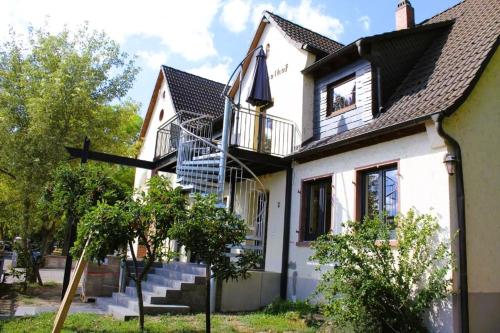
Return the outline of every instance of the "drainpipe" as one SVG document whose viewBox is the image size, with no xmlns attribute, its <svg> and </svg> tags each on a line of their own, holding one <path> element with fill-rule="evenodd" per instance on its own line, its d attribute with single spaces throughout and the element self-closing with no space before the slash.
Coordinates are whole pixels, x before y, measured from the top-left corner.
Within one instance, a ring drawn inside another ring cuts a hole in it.
<svg viewBox="0 0 500 333">
<path fill-rule="evenodd" d="M 290 221 L 292 182 L 293 170 L 291 166 L 289 166 L 286 171 L 286 190 L 285 197 L 283 237 L 282 263 L 280 281 L 280 298 L 286 301 L 287 297 L 288 271 L 289 251 L 290 229 Z"/>
<path fill-rule="evenodd" d="M 465 201 L 464 190 L 464 185 L 461 152 L 460 144 L 443 129 L 443 121 L 446 115 L 444 113 L 440 113 L 437 117 L 437 121 L 433 115 L 433 119 L 437 122 L 437 128 L 438 134 L 450 144 L 452 148 L 456 158 L 455 186 L 458 224 L 459 231 L 458 236 L 459 244 L 459 267 L 460 309 L 460 313 L 461 333 L 469 333 L 469 320 L 468 297 L 467 264 L 466 237 Z"/>
</svg>

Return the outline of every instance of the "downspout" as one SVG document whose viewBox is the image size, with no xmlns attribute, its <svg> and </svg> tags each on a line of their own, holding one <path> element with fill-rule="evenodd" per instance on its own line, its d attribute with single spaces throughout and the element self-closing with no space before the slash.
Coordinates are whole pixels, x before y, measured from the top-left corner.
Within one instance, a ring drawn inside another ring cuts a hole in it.
<svg viewBox="0 0 500 333">
<path fill-rule="evenodd" d="M 468 296 L 467 265 L 466 236 L 465 200 L 464 191 L 464 185 L 462 164 L 461 149 L 459 143 L 452 137 L 444 131 L 443 125 L 443 121 L 446 115 L 444 113 L 440 113 L 437 117 L 437 128 L 438 134 L 450 144 L 456 157 L 455 184 L 457 212 L 458 226 L 459 231 L 458 235 L 459 245 L 458 243 L 459 261 L 460 315 L 461 333 L 469 333 L 469 319 Z M 435 117 L 432 118 L 436 121 Z"/>
<path fill-rule="evenodd" d="M 286 171 L 286 189 L 285 198 L 283 236 L 282 264 L 281 268 L 280 285 L 280 298 L 286 301 L 287 297 L 288 271 L 289 252 L 290 230 L 291 204 L 292 181 L 293 171 L 292 166 L 289 166 Z"/>
</svg>

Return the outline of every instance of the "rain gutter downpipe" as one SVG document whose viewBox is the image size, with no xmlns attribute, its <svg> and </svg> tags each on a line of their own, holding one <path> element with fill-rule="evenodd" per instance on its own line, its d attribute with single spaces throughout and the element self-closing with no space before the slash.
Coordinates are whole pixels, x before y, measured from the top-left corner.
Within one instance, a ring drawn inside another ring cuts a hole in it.
<svg viewBox="0 0 500 333">
<path fill-rule="evenodd" d="M 438 134 L 447 142 L 451 145 L 456 158 L 455 181 L 456 202 L 457 210 L 458 227 L 459 231 L 458 233 L 459 269 L 459 288 L 460 310 L 460 324 L 462 333 L 469 333 L 469 318 L 468 295 L 467 262 L 466 237 L 465 197 L 464 192 L 464 184 L 462 163 L 461 150 L 459 143 L 452 137 L 444 131 L 443 125 L 443 121 L 446 116 L 447 115 L 443 112 L 433 116 L 433 120 L 436 121 Z"/>
<path fill-rule="evenodd" d="M 284 221 L 283 232 L 282 257 L 282 261 L 280 281 L 280 298 L 286 301 L 287 297 L 288 273 L 289 258 L 290 234 L 291 205 L 292 181 L 293 174 L 293 170 L 291 164 L 286 171 L 286 183 Z"/>
</svg>

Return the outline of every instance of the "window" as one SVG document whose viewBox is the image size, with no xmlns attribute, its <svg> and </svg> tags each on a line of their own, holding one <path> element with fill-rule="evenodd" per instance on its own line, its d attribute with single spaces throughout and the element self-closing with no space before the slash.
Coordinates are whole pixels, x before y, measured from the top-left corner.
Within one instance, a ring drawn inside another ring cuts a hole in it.
<svg viewBox="0 0 500 333">
<path fill-rule="evenodd" d="M 159 115 L 159 121 L 163 121 L 162 120 L 164 116 L 164 111 L 162 108 Z"/>
<path fill-rule="evenodd" d="M 302 216 L 300 237 L 299 241 L 311 241 L 316 240 L 319 236 L 330 232 L 331 220 L 331 175 L 330 177 L 309 181 L 304 181 L 302 185 Z"/>
<path fill-rule="evenodd" d="M 355 75 L 350 75 L 350 76 L 335 82 L 331 84 L 327 87 L 327 116 L 340 114 L 351 109 L 355 108 L 356 100 L 356 84 Z"/>
<path fill-rule="evenodd" d="M 360 220 L 367 216 L 372 217 L 378 216 L 394 227 L 394 219 L 398 211 L 398 178 L 397 165 L 390 165 L 385 167 L 368 170 L 361 172 L 361 188 L 360 203 L 361 213 Z M 396 233 L 395 229 L 391 230 L 391 239 L 395 239 Z"/>
</svg>

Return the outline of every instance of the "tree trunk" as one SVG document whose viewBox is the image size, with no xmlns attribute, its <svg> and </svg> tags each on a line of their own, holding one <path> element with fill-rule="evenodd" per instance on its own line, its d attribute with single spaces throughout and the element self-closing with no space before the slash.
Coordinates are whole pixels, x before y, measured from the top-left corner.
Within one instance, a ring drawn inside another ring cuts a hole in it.
<svg viewBox="0 0 500 333">
<path fill-rule="evenodd" d="M 210 303 L 211 297 L 211 278 L 210 280 L 211 273 L 210 264 L 206 262 L 206 307 L 205 311 L 206 317 L 206 332 L 209 333 L 211 332 L 210 315 L 211 301 Z"/>
<path fill-rule="evenodd" d="M 145 331 L 144 330 L 144 308 L 143 304 L 142 287 L 142 281 L 139 279 L 137 279 L 136 284 L 136 291 L 138 299 L 139 315 L 139 324 L 141 332 Z"/>
<path fill-rule="evenodd" d="M 129 246 L 131 254 L 134 267 L 134 280 L 136 287 L 136 291 L 138 299 L 139 315 L 139 321 L 140 331 L 144 333 L 144 313 L 142 293 L 142 287 L 141 280 L 142 276 L 139 275 L 138 267 L 137 262 L 137 258 L 134 251 L 132 241 L 129 240 Z M 127 265 L 127 263 L 124 264 Z"/>
</svg>

